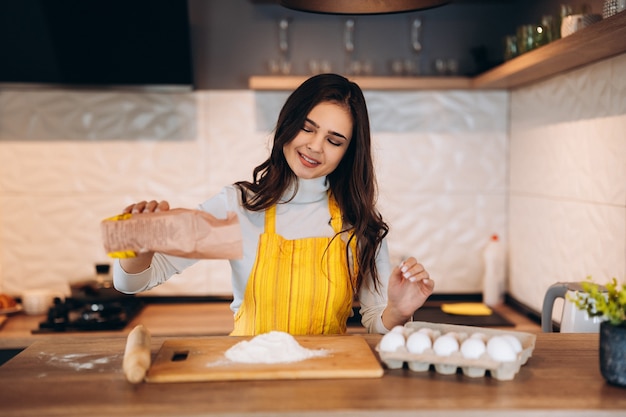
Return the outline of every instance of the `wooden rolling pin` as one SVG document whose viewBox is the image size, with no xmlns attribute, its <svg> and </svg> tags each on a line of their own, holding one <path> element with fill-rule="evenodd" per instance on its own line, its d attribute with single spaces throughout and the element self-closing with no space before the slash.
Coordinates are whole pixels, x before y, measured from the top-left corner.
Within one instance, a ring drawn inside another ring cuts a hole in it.
<svg viewBox="0 0 626 417">
<path fill-rule="evenodd" d="M 143 381 L 151 363 L 151 337 L 149 331 L 141 324 L 135 327 L 129 334 L 127 340 L 123 360 L 123 371 L 128 381 L 135 384 Z"/>
</svg>

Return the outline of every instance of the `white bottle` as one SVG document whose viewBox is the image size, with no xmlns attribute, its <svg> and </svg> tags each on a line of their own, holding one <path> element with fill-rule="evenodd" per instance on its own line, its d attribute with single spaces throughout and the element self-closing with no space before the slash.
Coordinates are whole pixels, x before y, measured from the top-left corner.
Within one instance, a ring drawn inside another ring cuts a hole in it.
<svg viewBox="0 0 626 417">
<path fill-rule="evenodd" d="M 504 299 L 506 275 L 506 255 L 504 245 L 499 239 L 498 235 L 494 234 L 486 246 L 483 253 L 484 265 L 483 290 L 483 302 L 489 306 L 495 306 L 502 303 Z"/>
</svg>

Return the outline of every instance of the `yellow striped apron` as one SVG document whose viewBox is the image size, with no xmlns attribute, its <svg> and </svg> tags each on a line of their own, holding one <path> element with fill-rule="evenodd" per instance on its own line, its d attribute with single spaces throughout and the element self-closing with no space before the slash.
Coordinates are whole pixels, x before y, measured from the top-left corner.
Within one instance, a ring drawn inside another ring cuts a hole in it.
<svg viewBox="0 0 626 417">
<path fill-rule="evenodd" d="M 256 259 L 247 284 L 242 303 L 235 316 L 235 323 L 232 335 L 236 336 L 260 334 L 275 330 L 287 332 L 294 335 L 317 334 L 332 334 L 345 333 L 347 319 L 352 311 L 353 291 L 345 253 L 346 245 L 342 238 L 318 237 L 289 240 L 275 233 L 276 219 L 276 205 L 266 211 L 264 233 L 260 236 Z M 342 229 L 341 213 L 335 200 L 329 195 L 329 207 L 332 227 L 336 234 Z M 351 244 L 352 255 L 356 246 Z"/>
</svg>

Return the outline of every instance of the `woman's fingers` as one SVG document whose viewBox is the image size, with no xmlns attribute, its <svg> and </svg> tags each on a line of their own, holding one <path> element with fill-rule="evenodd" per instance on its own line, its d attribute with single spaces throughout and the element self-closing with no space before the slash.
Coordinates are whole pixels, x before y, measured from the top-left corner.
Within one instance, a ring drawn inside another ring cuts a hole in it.
<svg viewBox="0 0 626 417">
<path fill-rule="evenodd" d="M 157 202 L 155 199 L 150 201 L 143 201 L 136 203 L 130 205 L 123 209 L 123 213 L 131 213 L 135 214 L 147 212 L 153 212 L 164 211 L 169 210 L 169 204 L 167 201 L 163 201 Z"/>
<path fill-rule="evenodd" d="M 160 201 L 155 211 L 166 211 L 170 209 L 169 203 L 166 201 Z"/>
<path fill-rule="evenodd" d="M 422 264 L 419 263 L 412 257 L 407 259 L 400 264 L 400 269 L 404 278 L 412 282 L 429 278 L 429 274 L 425 269 Z"/>
<path fill-rule="evenodd" d="M 411 282 L 416 283 L 420 283 L 427 291 L 431 291 L 434 287 L 434 283 L 428 272 L 425 269 L 423 265 L 417 262 L 415 258 L 411 257 L 402 262 L 399 267 L 402 274 L 403 278 Z"/>
</svg>

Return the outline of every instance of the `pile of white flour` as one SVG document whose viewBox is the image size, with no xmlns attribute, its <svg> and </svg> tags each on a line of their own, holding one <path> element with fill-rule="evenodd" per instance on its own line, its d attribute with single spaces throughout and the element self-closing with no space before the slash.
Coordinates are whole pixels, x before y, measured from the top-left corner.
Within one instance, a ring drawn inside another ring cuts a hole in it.
<svg viewBox="0 0 626 417">
<path fill-rule="evenodd" d="M 245 363 L 265 363 L 269 364 L 295 362 L 315 357 L 325 356 L 330 352 L 325 349 L 319 349 L 315 350 L 302 347 L 290 334 L 278 331 L 271 332 L 259 335 L 248 341 L 241 341 L 233 346 L 225 352 L 225 356 L 230 360 L 234 362 Z"/>
</svg>

